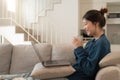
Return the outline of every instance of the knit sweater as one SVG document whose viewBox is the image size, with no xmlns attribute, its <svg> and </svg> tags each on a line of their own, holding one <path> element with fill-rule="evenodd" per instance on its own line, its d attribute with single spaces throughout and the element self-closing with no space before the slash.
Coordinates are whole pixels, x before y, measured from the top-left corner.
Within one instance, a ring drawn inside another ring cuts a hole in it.
<svg viewBox="0 0 120 80">
<path fill-rule="evenodd" d="M 102 36 L 98 39 L 97 40 L 93 39 L 89 41 L 88 42 L 84 48 L 83 47 L 79 47 L 74 50 L 74 54 L 76 58 L 76 63 L 72 66 L 75 68 L 76 72 L 66 78 L 70 79 L 68 80 L 94 80 L 97 72 L 99 69 L 99 62 L 106 54 L 110 53 L 110 44 L 105 35 L 104 33 L 103 35 L 100 35 Z"/>
</svg>

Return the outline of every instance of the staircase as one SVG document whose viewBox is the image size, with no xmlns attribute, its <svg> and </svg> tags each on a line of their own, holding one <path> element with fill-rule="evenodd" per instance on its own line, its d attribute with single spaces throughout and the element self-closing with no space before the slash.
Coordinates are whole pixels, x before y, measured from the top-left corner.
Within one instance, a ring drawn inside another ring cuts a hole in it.
<svg viewBox="0 0 120 80">
<path fill-rule="evenodd" d="M 31 40 L 32 41 L 36 43 L 39 43 L 40 42 L 40 38 L 39 40 L 37 35 L 37 38 L 36 35 L 31 35 L 33 34 L 33 30 L 31 29 L 30 28 L 28 32 L 28 29 L 27 29 L 23 27 L 19 24 L 13 20 L 8 18 L 4 18 L 2 19 L 1 17 L 0 22 L 0 35 L 2 35 L 2 37 L 3 37 L 10 43 L 14 45 L 23 44 L 29 44 L 27 45 L 31 44 Z M 3 41 L 2 43 L 4 43 Z"/>
<path fill-rule="evenodd" d="M 15 30 L 16 28 L 16 33 L 20 33 L 24 34 L 24 41 L 32 41 L 36 43 L 39 43 L 41 39 L 40 40 L 40 35 L 36 35 L 34 34 L 33 36 L 33 30 L 31 29 L 27 30 L 29 29 L 25 28 L 25 32 L 21 27 L 17 26 L 16 26 Z M 28 31 L 30 35 L 27 34 Z M 27 32 L 26 33 L 26 31 L 27 31 Z M 33 39 L 33 37 L 34 37 L 34 38 Z M 36 40 L 35 41 L 35 39 L 36 39 Z"/>
<path fill-rule="evenodd" d="M 38 11 L 38 16 L 46 16 L 48 11 L 53 11 L 54 10 L 54 6 L 57 4 L 60 4 L 61 2 L 61 0 L 46 0 L 45 7 L 40 11 Z"/>
<path fill-rule="evenodd" d="M 29 44 L 27 45 L 31 44 L 31 41 L 33 41 L 37 43 L 43 42 L 47 42 L 49 40 L 46 40 L 47 38 L 45 40 L 43 36 L 45 35 L 49 36 L 46 34 L 48 32 L 41 31 L 45 33 L 39 34 L 38 34 L 37 30 L 38 30 L 38 26 L 36 26 L 37 23 L 37 25 L 39 24 L 38 21 L 38 17 L 39 19 L 42 15 L 42 19 L 44 17 L 46 17 L 48 11 L 52 11 L 54 9 L 54 5 L 57 4 L 61 3 L 61 0 L 46 0 L 46 1 L 45 5 L 45 7 L 40 11 L 37 11 L 37 15 L 35 16 L 37 16 L 36 21 L 35 21 L 31 23 L 30 22 L 31 27 L 30 28 L 26 28 L 27 25 L 24 25 L 27 23 L 21 24 L 20 24 L 23 20 L 23 19 L 19 17 L 21 20 L 22 21 L 18 22 L 13 18 L 18 17 L 16 16 L 11 13 L 11 14 L 3 12 L 1 13 L 10 14 L 6 15 L 9 17 L 4 17 L 0 18 L 0 35 L 2 35 L 7 40 L 14 45 L 23 44 Z M 45 23 L 41 24 L 44 25 L 44 24 Z M 34 27 L 34 29 L 31 28 Z M 35 0 L 38 1 L 40 0 Z M 36 28 L 36 31 L 33 30 L 35 30 Z M 41 37 L 42 34 L 42 39 Z M 44 1 L 45 1 L 45 0 L 42 0 Z M 39 8 L 37 9 L 39 10 Z M 3 11 L 5 11 L 4 9 Z M 6 12 L 8 12 L 7 10 Z M 33 25 L 35 26 L 31 26 Z M 39 27 L 41 27 L 40 25 Z M 45 31 L 47 31 L 46 29 Z M 10 16 L 9 16 L 10 15 L 12 15 Z M 22 18 L 22 15 L 21 16 Z"/>
</svg>

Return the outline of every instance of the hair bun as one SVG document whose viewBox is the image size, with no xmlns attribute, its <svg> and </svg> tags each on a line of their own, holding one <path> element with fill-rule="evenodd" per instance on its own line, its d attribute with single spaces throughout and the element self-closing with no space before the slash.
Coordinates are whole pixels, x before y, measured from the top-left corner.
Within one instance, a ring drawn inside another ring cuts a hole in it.
<svg viewBox="0 0 120 80">
<path fill-rule="evenodd" d="M 108 12 L 108 9 L 106 8 L 101 8 L 100 12 L 101 12 L 102 15 L 105 15 L 103 14 Z"/>
</svg>

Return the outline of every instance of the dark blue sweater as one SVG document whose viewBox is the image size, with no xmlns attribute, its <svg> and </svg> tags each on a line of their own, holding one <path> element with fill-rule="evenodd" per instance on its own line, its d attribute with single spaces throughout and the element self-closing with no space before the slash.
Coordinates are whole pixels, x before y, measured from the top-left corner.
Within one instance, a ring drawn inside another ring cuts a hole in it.
<svg viewBox="0 0 120 80">
<path fill-rule="evenodd" d="M 110 44 L 105 35 L 103 34 L 100 38 L 96 40 L 94 39 L 90 40 L 86 45 L 85 48 L 81 47 L 76 48 L 74 51 L 74 52 L 76 59 L 76 63 L 72 66 L 75 68 L 76 72 L 66 78 L 70 79 L 68 80 L 94 80 L 96 74 L 99 69 L 99 62 L 106 54 L 110 53 Z"/>
</svg>

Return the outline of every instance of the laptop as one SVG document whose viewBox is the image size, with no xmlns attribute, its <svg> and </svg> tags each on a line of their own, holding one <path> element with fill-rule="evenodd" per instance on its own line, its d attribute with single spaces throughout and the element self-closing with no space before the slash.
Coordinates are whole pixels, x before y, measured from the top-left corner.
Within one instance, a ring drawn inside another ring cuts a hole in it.
<svg viewBox="0 0 120 80">
<path fill-rule="evenodd" d="M 54 60 L 44 61 L 41 56 L 38 49 L 35 45 L 34 42 L 31 42 L 36 54 L 38 57 L 40 61 L 44 67 L 48 67 L 61 66 L 66 66 L 71 65 L 69 61 L 67 60 Z"/>
</svg>

